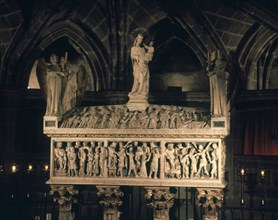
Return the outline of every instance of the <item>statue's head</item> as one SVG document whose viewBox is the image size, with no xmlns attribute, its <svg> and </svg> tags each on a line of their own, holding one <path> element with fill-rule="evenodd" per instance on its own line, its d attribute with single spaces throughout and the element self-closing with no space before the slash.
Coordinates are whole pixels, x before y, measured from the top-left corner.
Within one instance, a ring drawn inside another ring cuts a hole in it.
<svg viewBox="0 0 278 220">
<path fill-rule="evenodd" d="M 143 35 L 142 34 L 138 34 L 134 42 L 134 46 L 140 46 L 142 44 L 143 40 Z"/>
<path fill-rule="evenodd" d="M 50 62 L 53 64 L 57 64 L 58 60 L 58 56 L 57 55 L 53 53 L 53 54 L 50 55 Z"/>
</svg>

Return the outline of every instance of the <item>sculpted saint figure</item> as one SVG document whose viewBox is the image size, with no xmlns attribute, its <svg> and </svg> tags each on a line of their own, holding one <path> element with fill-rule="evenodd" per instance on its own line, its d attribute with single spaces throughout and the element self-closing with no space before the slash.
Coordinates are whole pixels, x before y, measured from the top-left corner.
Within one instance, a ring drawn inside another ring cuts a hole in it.
<svg viewBox="0 0 278 220">
<path fill-rule="evenodd" d="M 136 178 L 137 176 L 136 167 L 135 163 L 134 158 L 133 148 L 131 144 L 128 148 L 127 152 L 126 153 L 126 154 L 128 158 L 129 164 L 129 168 L 127 176 L 131 176 L 131 175 L 132 170 Z"/>
<path fill-rule="evenodd" d="M 150 169 L 149 178 L 153 178 L 152 177 L 156 179 L 158 178 L 158 177 L 157 173 L 158 175 L 159 164 L 159 160 L 161 157 L 160 149 L 157 147 L 156 147 L 152 150 L 151 154 L 152 152 L 152 158 L 151 165 Z"/>
<path fill-rule="evenodd" d="M 201 145 L 203 144 L 199 144 L 197 148 L 197 145 L 194 143 L 192 143 L 195 147 L 197 149 L 197 153 L 194 155 L 199 158 L 199 167 L 196 174 L 198 178 L 199 176 L 200 178 L 200 174 L 202 170 L 203 171 L 203 175 L 209 175 L 207 168 L 208 162 L 207 157 L 207 153 L 212 143 L 211 142 L 206 146 Z"/>
<path fill-rule="evenodd" d="M 85 150 L 87 146 L 85 145 L 84 147 L 84 145 L 80 147 L 78 152 L 79 164 L 79 174 L 80 176 L 84 176 L 85 174 L 85 167 L 86 163 L 87 155 L 85 151 Z"/>
<path fill-rule="evenodd" d="M 47 67 L 47 86 L 48 84 L 47 91 L 47 107 L 45 116 L 46 115 L 51 115 L 58 116 L 62 112 L 61 107 L 61 96 L 62 80 L 61 78 L 66 76 L 66 75 L 63 71 L 62 67 L 58 63 L 58 58 L 56 54 L 51 54 L 50 57 L 50 63 Z"/>
<path fill-rule="evenodd" d="M 119 149 L 118 166 L 117 175 L 121 177 L 123 176 L 123 169 L 127 167 L 127 159 L 125 151 L 126 146 L 130 143 L 128 142 L 125 146 L 123 142 L 120 142 L 119 145 Z"/>
<path fill-rule="evenodd" d="M 66 150 L 67 151 L 68 163 L 68 172 L 70 176 L 77 176 L 78 174 L 76 161 L 77 155 L 75 151 L 75 148 L 69 144 Z"/>
<path fill-rule="evenodd" d="M 146 51 L 144 47 L 142 47 L 143 39 L 143 35 L 139 34 L 138 34 L 131 49 L 131 57 L 133 69 L 133 74 L 134 78 L 133 85 L 131 92 L 130 91 L 129 96 L 133 96 L 137 97 L 146 98 L 149 92 L 149 69 L 148 64 L 149 62 L 152 58 L 153 48 L 148 48 L 149 53 L 146 58 Z"/>
<path fill-rule="evenodd" d="M 66 156 L 66 152 L 63 147 L 62 144 L 62 142 L 57 142 L 57 145 L 55 149 L 54 150 L 55 157 L 55 161 L 57 161 L 57 169 L 58 171 L 65 170 L 66 170 L 66 164 L 67 160 Z"/>
<path fill-rule="evenodd" d="M 223 116 L 227 116 L 228 112 L 227 99 L 227 75 L 225 71 L 227 62 L 224 60 L 220 51 L 215 51 L 211 53 L 209 53 L 208 61 L 208 65 L 207 69 L 209 78 L 210 86 L 211 111 L 211 114 L 215 117 Z"/>
</svg>

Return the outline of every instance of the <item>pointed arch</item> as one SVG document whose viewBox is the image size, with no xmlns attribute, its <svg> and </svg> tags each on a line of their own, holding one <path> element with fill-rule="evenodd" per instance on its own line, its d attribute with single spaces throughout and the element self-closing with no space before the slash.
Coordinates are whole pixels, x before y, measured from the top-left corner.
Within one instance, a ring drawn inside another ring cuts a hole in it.
<svg viewBox="0 0 278 220">
<path fill-rule="evenodd" d="M 94 33 L 82 25 L 69 21 L 64 22 L 60 21 L 61 22 L 56 22 L 47 27 L 45 27 L 38 33 L 33 33 L 33 37 L 28 43 L 28 45 L 20 45 L 22 44 L 26 44 L 26 41 L 22 41 L 18 47 L 20 49 L 24 47 L 26 49 L 17 51 L 17 50 L 11 52 L 10 60 L 5 60 L 4 67 L 6 77 L 5 77 L 4 81 L 7 86 L 14 84 L 21 87 L 27 87 L 30 72 L 35 61 L 42 52 L 52 43 L 63 37 L 67 37 L 72 42 L 72 46 L 79 49 L 82 56 L 85 57 L 93 73 L 92 77 L 96 81 L 99 86 L 99 90 L 109 89 L 109 82 L 107 82 L 109 73 L 109 59 L 108 53 L 102 43 Z"/>
</svg>

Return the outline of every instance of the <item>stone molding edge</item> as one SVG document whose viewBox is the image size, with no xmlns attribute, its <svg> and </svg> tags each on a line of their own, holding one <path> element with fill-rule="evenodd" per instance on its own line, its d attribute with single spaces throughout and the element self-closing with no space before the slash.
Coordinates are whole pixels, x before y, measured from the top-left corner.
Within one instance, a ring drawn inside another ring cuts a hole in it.
<svg viewBox="0 0 278 220">
<path fill-rule="evenodd" d="M 80 177 L 81 178 L 69 177 L 62 178 L 60 177 L 52 177 L 45 183 L 51 185 L 88 185 L 119 186 L 139 186 L 152 187 L 150 186 L 159 187 L 185 187 L 208 188 L 209 185 L 211 188 L 225 188 L 228 183 L 224 180 L 206 180 L 202 179 L 202 181 L 196 181 L 201 179 L 183 180 L 160 180 L 138 179 L 128 178 L 130 179 L 122 178 L 104 178 L 106 179 L 96 178 L 95 179 Z"/>
</svg>

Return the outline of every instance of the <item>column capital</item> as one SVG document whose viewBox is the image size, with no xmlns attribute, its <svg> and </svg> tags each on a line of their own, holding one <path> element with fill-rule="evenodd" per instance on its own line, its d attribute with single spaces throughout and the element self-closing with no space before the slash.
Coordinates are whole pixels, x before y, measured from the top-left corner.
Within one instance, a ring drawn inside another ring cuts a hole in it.
<svg viewBox="0 0 278 220">
<path fill-rule="evenodd" d="M 76 195 L 78 194 L 78 190 L 72 185 L 51 185 L 50 195 L 54 196 L 53 197 L 54 202 L 57 202 L 59 205 L 59 211 L 61 215 L 61 212 L 71 212 L 72 210 L 72 205 L 75 203 L 77 203 L 77 200 Z"/>
<path fill-rule="evenodd" d="M 118 207 L 122 205 L 122 200 L 121 200 L 124 195 L 124 193 L 120 190 L 120 186 L 97 186 L 98 191 L 97 194 L 97 195 L 100 199 L 100 205 L 103 206 L 104 210 L 104 219 L 110 219 L 108 216 L 112 217 L 111 219 L 119 219 L 119 214 Z"/>
<path fill-rule="evenodd" d="M 199 203 L 198 204 L 202 209 L 202 210 L 204 213 L 204 219 L 207 220 L 217 220 L 218 218 L 218 210 L 222 207 L 224 195 L 223 190 L 222 188 L 197 188 L 197 193 L 198 191 L 197 198 Z"/>
<path fill-rule="evenodd" d="M 159 219 L 164 220 L 168 220 L 169 218 L 169 211 L 172 206 L 173 206 L 174 202 L 174 194 L 171 193 L 169 187 L 145 187 L 146 192 L 145 197 L 147 201 L 147 206 L 153 210 L 154 220 Z"/>
</svg>

